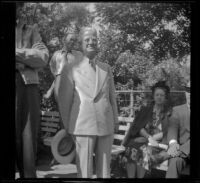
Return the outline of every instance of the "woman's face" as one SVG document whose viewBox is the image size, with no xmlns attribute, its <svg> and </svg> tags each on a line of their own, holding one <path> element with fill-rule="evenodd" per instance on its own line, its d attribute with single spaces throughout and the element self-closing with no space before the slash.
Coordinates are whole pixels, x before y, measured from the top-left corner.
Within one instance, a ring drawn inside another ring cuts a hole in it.
<svg viewBox="0 0 200 183">
<path fill-rule="evenodd" d="M 77 42 L 77 35 L 75 34 L 70 33 L 70 35 L 69 33 L 65 40 L 65 44 L 67 49 L 70 50 L 74 49 L 77 45 L 76 46 Z"/>
<path fill-rule="evenodd" d="M 160 88 L 156 88 L 154 92 L 154 97 L 153 95 L 155 103 L 156 104 L 161 105 L 165 103 L 166 98 L 166 94 L 164 90 Z"/>
</svg>

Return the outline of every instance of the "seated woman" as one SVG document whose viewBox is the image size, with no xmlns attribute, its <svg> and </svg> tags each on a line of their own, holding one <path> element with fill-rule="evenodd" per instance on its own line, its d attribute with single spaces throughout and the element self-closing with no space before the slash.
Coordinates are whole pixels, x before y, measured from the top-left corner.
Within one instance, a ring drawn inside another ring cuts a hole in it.
<svg viewBox="0 0 200 183">
<path fill-rule="evenodd" d="M 146 171 L 150 172 L 153 166 L 160 163 L 169 158 L 167 151 L 162 149 L 159 143 L 167 144 L 167 140 L 168 120 L 171 114 L 171 107 L 169 104 L 169 96 L 170 90 L 168 86 L 166 85 L 164 81 L 159 81 L 152 87 L 152 91 L 153 101 L 150 105 L 141 108 L 140 112 L 137 115 L 125 138 L 123 144 L 126 148 L 125 154 L 123 158 L 125 162 L 127 173 L 129 178 L 143 178 Z"/>
</svg>

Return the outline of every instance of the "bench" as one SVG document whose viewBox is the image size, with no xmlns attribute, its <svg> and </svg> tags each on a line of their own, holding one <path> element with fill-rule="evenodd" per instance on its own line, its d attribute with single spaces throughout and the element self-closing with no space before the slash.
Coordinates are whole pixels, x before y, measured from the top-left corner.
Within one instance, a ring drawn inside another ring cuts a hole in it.
<svg viewBox="0 0 200 183">
<path fill-rule="evenodd" d="M 43 144 L 47 146 L 51 146 L 51 142 L 56 133 L 61 129 L 61 127 L 59 113 L 55 111 L 41 111 L 41 137 L 43 141 Z M 121 144 L 122 140 L 123 140 L 126 133 L 129 128 L 130 124 L 133 120 L 133 118 L 119 117 L 118 119 L 120 123 L 119 128 L 119 132 L 122 132 L 119 134 L 115 134 L 114 137 L 114 141 L 116 140 L 118 141 L 117 144 L 113 145 L 112 152 L 112 154 L 116 155 L 124 151 L 125 150 L 124 148 Z M 120 124 L 123 123 L 125 124 Z"/>
<path fill-rule="evenodd" d="M 47 146 L 51 146 L 51 142 L 54 136 L 61 128 L 59 113 L 55 111 L 41 111 L 41 132 L 42 136 L 41 137 L 43 141 L 43 144 Z M 134 118 L 128 117 L 123 117 L 119 116 L 118 118 L 119 122 L 119 128 L 118 132 L 114 134 L 114 141 L 112 147 L 112 158 L 114 159 L 118 157 L 121 153 L 125 151 L 125 147 L 123 145 L 122 147 L 122 142 Z M 156 169 L 166 171 L 167 171 L 168 167 L 168 161 L 169 160 L 165 161 L 159 165 L 154 168 Z"/>
<path fill-rule="evenodd" d="M 123 117 L 119 116 L 118 119 L 119 123 L 119 127 L 118 132 L 117 131 L 114 135 L 114 142 L 112 146 L 112 155 L 118 155 L 123 152 L 125 151 L 124 145 L 123 147 L 122 145 L 122 141 L 123 141 L 126 134 L 130 126 L 134 119 L 135 118 L 129 117 Z"/>
<path fill-rule="evenodd" d="M 60 120 L 59 113 L 55 111 L 41 111 L 41 132 L 42 136 L 41 137 L 44 145 L 49 146 L 51 146 L 51 142 L 56 133 L 61 129 L 61 125 Z M 125 151 L 125 147 L 123 145 L 122 147 L 122 142 L 130 126 L 131 122 L 133 122 L 133 118 L 122 117 L 118 117 L 119 123 L 119 128 L 118 132 L 114 134 L 114 142 L 112 146 L 112 150 L 111 155 L 112 153 L 112 159 L 116 159 L 120 153 L 121 153 Z M 51 162 L 52 165 L 55 160 L 54 161 L 54 158 Z"/>
<path fill-rule="evenodd" d="M 41 111 L 41 138 L 43 142 L 43 144 L 47 146 L 51 146 L 51 142 L 56 133 L 61 129 L 59 113 L 55 111 Z"/>
<path fill-rule="evenodd" d="M 125 151 L 125 147 L 121 145 L 124 139 L 126 134 L 127 134 L 128 130 L 129 129 L 132 122 L 133 122 L 134 118 L 128 117 L 123 117 L 119 116 L 118 119 L 119 123 L 119 127 L 117 132 L 114 133 L 114 139 L 112 147 L 111 156 L 111 166 L 110 164 L 111 172 L 111 178 L 126 178 L 126 174 L 125 176 L 121 171 L 120 161 L 122 156 L 121 156 Z"/>
</svg>

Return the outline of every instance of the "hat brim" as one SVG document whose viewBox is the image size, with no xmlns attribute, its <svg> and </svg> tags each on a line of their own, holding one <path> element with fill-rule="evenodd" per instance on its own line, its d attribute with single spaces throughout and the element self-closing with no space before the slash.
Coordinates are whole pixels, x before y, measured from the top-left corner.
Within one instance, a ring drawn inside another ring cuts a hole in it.
<svg viewBox="0 0 200 183">
<path fill-rule="evenodd" d="M 51 145 L 51 150 L 53 155 L 56 160 L 57 161 L 62 164 L 68 164 L 72 162 L 74 160 L 75 156 L 75 147 L 72 137 L 69 135 L 67 136 L 65 129 L 60 130 L 57 134 L 56 134 L 52 140 Z M 64 140 L 65 138 L 65 143 L 70 145 L 70 149 L 63 155 L 60 154 L 58 148 L 59 150 L 59 145 L 62 140 Z"/>
</svg>

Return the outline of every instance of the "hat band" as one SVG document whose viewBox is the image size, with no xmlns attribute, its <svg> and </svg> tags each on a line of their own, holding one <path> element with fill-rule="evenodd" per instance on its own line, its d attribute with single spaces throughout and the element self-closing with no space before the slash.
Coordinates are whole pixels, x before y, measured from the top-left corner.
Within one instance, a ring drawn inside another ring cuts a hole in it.
<svg viewBox="0 0 200 183">
<path fill-rule="evenodd" d="M 66 156 L 70 154 L 74 149 L 75 148 L 75 144 L 73 143 L 71 148 L 67 153 L 63 154 L 62 155 L 62 156 Z"/>
</svg>

